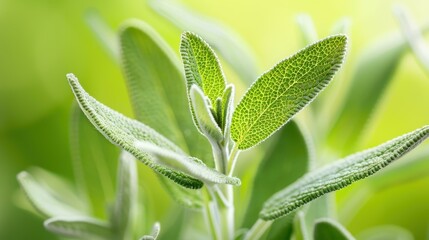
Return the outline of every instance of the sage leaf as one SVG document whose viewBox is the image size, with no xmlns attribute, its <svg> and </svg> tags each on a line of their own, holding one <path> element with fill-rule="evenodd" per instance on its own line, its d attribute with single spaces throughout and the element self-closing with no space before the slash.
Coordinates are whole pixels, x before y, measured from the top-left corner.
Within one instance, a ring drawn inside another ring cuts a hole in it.
<svg viewBox="0 0 429 240">
<path fill-rule="evenodd" d="M 151 142 L 163 148 L 180 153 L 184 152 L 167 139 L 149 127 L 135 120 L 130 119 L 100 103 L 88 94 L 80 85 L 77 78 L 72 74 L 67 75 L 69 83 L 82 110 L 91 122 L 108 140 L 122 148 L 133 155 L 139 160 L 157 172 L 169 178 L 175 182 L 185 187 L 194 189 L 202 187 L 202 182 L 183 173 L 165 167 L 157 163 L 146 153 L 135 146 L 135 142 L 144 141 Z"/>
<path fill-rule="evenodd" d="M 275 193 L 286 187 L 294 182 L 304 174 L 309 171 L 309 151 L 306 140 L 296 121 L 290 121 L 268 142 L 269 146 L 257 169 L 253 182 L 252 192 L 250 196 L 250 200 L 247 208 L 242 227 L 249 228 L 258 219 L 259 213 L 263 206 L 263 203 L 271 197 Z M 273 226 L 278 224 L 276 220 Z"/>
<path fill-rule="evenodd" d="M 77 104 L 74 104 L 71 118 L 70 139 L 70 146 L 73 168 L 76 178 L 76 184 L 80 192 L 81 198 L 88 202 L 91 209 L 91 215 L 102 219 L 106 217 L 106 211 L 105 207 L 107 203 L 106 199 L 113 199 L 115 195 L 115 188 L 114 184 L 117 159 L 119 155 L 119 150 L 102 136 L 92 125 L 82 112 Z"/>
<path fill-rule="evenodd" d="M 229 137 L 230 129 L 230 125 L 233 111 L 234 97 L 235 93 L 235 89 L 234 85 L 230 84 L 228 84 L 223 94 L 222 100 L 222 104 L 221 111 L 222 109 L 221 120 L 221 128 L 223 131 L 224 137 L 227 138 Z"/>
<path fill-rule="evenodd" d="M 313 100 L 316 96 L 329 82 L 342 63 L 346 49 L 347 38 L 343 35 L 338 35 L 327 38 L 307 47 L 291 57 L 282 61 L 273 68 L 261 76 L 249 89 L 243 97 L 233 113 L 231 129 L 231 136 L 239 149 L 246 149 L 256 145 L 267 138 L 287 122 L 300 110 Z"/>
<path fill-rule="evenodd" d="M 211 147 L 201 134 L 196 130 L 191 116 L 188 111 L 182 110 L 189 108 L 186 93 L 186 84 L 179 61 L 172 50 L 153 28 L 141 21 L 133 20 L 122 25 L 120 33 L 121 56 L 124 73 L 132 106 L 137 120 L 145 123 L 161 134 L 172 140 L 188 153 L 203 160 L 209 166 L 213 166 L 213 159 L 210 153 Z M 161 181 L 174 200 L 182 205 L 194 208 L 201 205 L 201 197 L 197 192 L 183 188 L 178 185 L 165 180 L 163 176 L 159 176 Z"/>
<path fill-rule="evenodd" d="M 200 132 L 205 136 L 212 142 L 220 142 L 223 138 L 222 130 L 221 130 L 213 116 L 212 112 L 210 111 L 209 100 L 205 97 L 203 92 L 199 88 L 197 85 L 193 85 L 190 90 L 191 105 L 194 112 L 197 126 Z"/>
<path fill-rule="evenodd" d="M 90 10 L 85 13 L 85 20 L 88 26 L 98 41 L 104 49 L 110 56 L 115 62 L 118 62 L 120 58 L 120 51 L 118 38 L 116 33 L 111 29 L 98 12 L 94 10 Z"/>
<path fill-rule="evenodd" d="M 193 33 L 189 32 L 183 32 L 181 39 L 180 50 L 184 66 L 188 90 L 190 90 L 191 86 L 195 84 L 201 88 L 206 96 L 210 99 L 211 103 L 214 104 L 217 98 L 221 98 L 226 86 L 226 81 L 218 59 L 211 47 L 200 37 Z"/>
<path fill-rule="evenodd" d="M 345 228 L 335 221 L 331 219 L 327 218 L 325 218 L 317 221 L 314 228 L 314 240 L 333 240 L 331 239 L 340 240 L 355 240 L 355 239 Z"/>
<path fill-rule="evenodd" d="M 191 31 L 196 33 L 203 37 L 225 60 L 234 70 L 246 84 L 250 85 L 257 76 L 257 70 L 258 68 L 253 56 L 243 40 L 232 31 L 226 27 L 215 21 L 197 13 L 176 2 L 152 0 L 148 3 L 154 10 L 184 31 Z M 218 40 L 222 38 L 222 42 Z"/>
<path fill-rule="evenodd" d="M 237 186 L 241 184 L 240 180 L 238 178 L 232 177 L 227 176 L 215 170 L 204 165 L 203 161 L 188 156 L 182 155 L 172 151 L 168 150 L 147 142 L 136 142 L 135 144 L 138 148 L 155 156 L 156 157 L 156 161 L 163 165 L 176 170 L 187 174 L 195 178 L 199 179 L 208 184 L 229 184 Z"/>
<path fill-rule="evenodd" d="M 143 122 L 161 134 L 170 139 L 187 152 L 193 156 L 203 159 L 207 164 L 211 165 L 210 145 L 204 141 L 204 138 L 196 131 L 189 112 L 184 110 L 188 108 L 186 92 L 186 85 L 180 64 L 173 51 L 154 29 L 141 21 L 133 20 L 125 23 L 121 28 L 120 34 L 121 54 L 123 69 L 133 109 L 137 120 Z"/>
<path fill-rule="evenodd" d="M 429 70 L 429 47 L 426 43 L 424 39 L 418 26 L 414 23 L 409 14 L 404 7 L 400 6 L 401 5 L 396 5 L 393 10 L 401 28 L 402 33 L 408 42 L 414 54 L 419 61 L 428 72 Z"/>
<path fill-rule="evenodd" d="M 72 187 L 62 182 L 57 186 L 65 187 L 66 188 L 54 189 L 45 183 L 39 180 L 34 178 L 29 172 L 23 171 L 18 174 L 17 177 L 18 181 L 22 188 L 26 196 L 34 208 L 41 214 L 45 217 L 62 216 L 85 216 L 89 214 L 82 206 L 82 208 L 74 207 L 72 204 L 74 203 L 80 205 L 78 200 L 73 201 L 70 205 L 69 203 L 71 199 L 76 199 L 78 198 L 68 191 Z M 62 196 L 61 193 L 65 193 Z M 47 178 L 48 180 L 51 178 Z"/>
<path fill-rule="evenodd" d="M 429 126 L 425 126 L 421 128 L 396 138 L 376 147 L 349 156 L 315 171 L 305 175 L 293 184 L 273 195 L 264 205 L 264 207 L 259 216 L 265 220 L 272 220 L 281 217 L 290 213 L 299 207 L 325 194 L 345 187 L 358 180 L 368 177 L 402 156 L 425 140 L 429 135 Z"/>
<path fill-rule="evenodd" d="M 370 119 L 374 109 L 386 90 L 403 55 L 408 48 L 408 44 L 405 38 L 398 34 L 393 34 L 381 39 L 365 49 L 359 57 L 348 87 L 347 93 L 337 113 L 336 120 L 330 133 L 329 139 L 333 140 L 332 142 L 337 149 L 341 149 L 343 153 L 348 153 L 357 147 L 364 131 L 362 131 L 365 127 Z M 429 32 L 429 26 L 422 27 L 422 33 Z"/>
<path fill-rule="evenodd" d="M 157 239 L 161 228 L 159 222 L 156 222 L 153 226 L 151 235 L 146 235 L 139 239 L 142 240 L 155 240 Z"/>
<path fill-rule="evenodd" d="M 138 182 L 137 169 L 136 162 L 133 156 L 125 151 L 124 150 L 121 154 L 119 161 L 117 184 L 117 193 L 113 209 L 111 218 L 110 219 L 113 231 L 117 239 L 126 239 L 130 237 L 126 235 L 130 232 L 129 230 L 133 221 L 134 217 L 133 213 L 137 210 Z"/>
<path fill-rule="evenodd" d="M 70 237 L 85 239 L 96 239 L 103 240 L 113 238 L 108 224 L 99 220 L 88 217 L 54 217 L 45 221 L 44 225 L 46 229 L 52 232 L 63 236 Z"/>
</svg>

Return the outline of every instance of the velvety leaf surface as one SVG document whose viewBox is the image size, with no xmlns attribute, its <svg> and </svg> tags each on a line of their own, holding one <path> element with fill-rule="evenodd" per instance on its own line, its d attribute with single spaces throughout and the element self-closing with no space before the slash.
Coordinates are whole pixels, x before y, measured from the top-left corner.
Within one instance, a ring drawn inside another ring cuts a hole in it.
<svg viewBox="0 0 429 240">
<path fill-rule="evenodd" d="M 313 100 L 316 96 L 329 82 L 343 61 L 346 48 L 347 37 L 343 35 L 337 35 L 322 40 L 302 50 L 293 56 L 282 61 L 273 68 L 261 76 L 250 88 L 241 100 L 233 114 L 231 129 L 231 135 L 236 144 L 239 149 L 246 149 L 256 145 L 268 137 L 286 123 L 300 110 Z"/>
<path fill-rule="evenodd" d="M 187 152 L 193 156 L 200 158 L 207 164 L 211 166 L 210 146 L 196 130 L 189 112 L 186 94 L 186 84 L 180 64 L 174 53 L 160 36 L 151 27 L 140 21 L 135 20 L 128 22 L 122 26 L 120 34 L 121 52 L 122 63 L 131 101 L 134 111 L 137 120 L 143 122 L 161 134 L 170 139 Z"/>
<path fill-rule="evenodd" d="M 188 103 L 186 95 L 186 84 L 180 64 L 174 53 L 163 39 L 149 26 L 142 21 L 132 20 L 123 25 L 120 32 L 121 54 L 123 68 L 128 87 L 130 98 L 136 119 L 147 124 L 160 133 L 172 140 L 191 155 L 203 160 L 209 166 L 213 166 L 210 144 L 196 130 L 188 109 Z M 160 175 L 160 180 L 175 201 L 187 207 L 199 207 L 201 200 L 198 193 L 192 190 L 188 190 L 178 185 L 164 179 Z"/>
<path fill-rule="evenodd" d="M 226 86 L 226 81 L 218 59 L 211 47 L 201 38 L 195 34 L 190 32 L 186 32 L 182 34 L 180 50 L 184 66 L 188 90 L 195 84 L 201 88 L 204 93 L 210 100 L 213 106 L 217 98 L 222 98 L 223 93 Z"/>
<path fill-rule="evenodd" d="M 356 181 L 374 174 L 418 145 L 429 136 L 429 126 L 426 126 L 396 138 L 376 147 L 357 153 L 319 169 L 304 176 L 293 184 L 277 193 L 266 202 L 263 209 L 260 214 L 260 217 L 265 220 L 272 220 L 288 214 L 299 207 L 325 194 L 345 187 Z"/>
<path fill-rule="evenodd" d="M 113 143 L 119 146 L 133 155 L 139 160 L 157 172 L 169 178 L 177 183 L 189 188 L 202 188 L 202 182 L 185 174 L 165 167 L 157 163 L 149 155 L 138 148 L 134 143 L 141 141 L 147 141 L 169 150 L 179 153 L 184 153 L 179 148 L 167 139 L 147 126 L 135 120 L 130 119 L 100 103 L 89 95 L 80 85 L 76 77 L 72 74 L 68 74 L 67 77 L 77 100 L 82 110 L 94 126 L 109 140 Z"/>
<path fill-rule="evenodd" d="M 223 138 L 222 130 L 221 130 L 213 116 L 212 112 L 209 107 L 208 100 L 204 95 L 204 93 L 200 90 L 198 86 L 193 85 L 190 90 L 190 99 L 193 111 L 195 115 L 196 122 L 195 122 L 200 132 L 211 140 L 217 141 L 221 141 Z"/>
</svg>

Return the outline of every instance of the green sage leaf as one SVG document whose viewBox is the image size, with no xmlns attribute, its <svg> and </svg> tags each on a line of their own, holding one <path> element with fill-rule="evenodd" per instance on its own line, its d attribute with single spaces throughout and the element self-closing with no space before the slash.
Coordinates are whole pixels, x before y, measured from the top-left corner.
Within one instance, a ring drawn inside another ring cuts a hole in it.
<svg viewBox="0 0 429 240">
<path fill-rule="evenodd" d="M 113 143 L 119 146 L 133 155 L 139 160 L 157 172 L 169 178 L 179 184 L 189 188 L 202 188 L 202 182 L 183 173 L 165 167 L 157 163 L 146 153 L 140 150 L 135 144 L 137 142 L 151 142 L 163 148 L 179 153 L 184 152 L 167 139 L 149 127 L 135 120 L 130 119 L 100 103 L 89 95 L 80 85 L 77 78 L 72 74 L 68 74 L 67 77 L 77 100 L 82 110 L 94 126 L 109 140 Z"/>
<path fill-rule="evenodd" d="M 46 183 L 33 177 L 29 172 L 23 171 L 18 174 L 17 178 L 26 196 L 34 208 L 45 217 L 62 216 L 85 216 L 89 214 L 84 206 L 73 193 L 70 192 L 71 186 L 56 178 L 52 182 L 52 177 L 41 178 L 48 181 Z M 55 189 L 55 185 L 60 188 L 59 189 Z M 54 185 L 54 187 L 49 186 L 49 184 Z M 42 175 L 46 177 L 46 174 Z"/>
<path fill-rule="evenodd" d="M 124 150 L 121 154 L 119 161 L 118 173 L 117 186 L 116 198 L 114 206 L 110 220 L 111 221 L 112 229 L 115 235 L 119 239 L 127 239 L 131 236 L 128 235 L 130 231 L 129 230 L 133 222 L 135 209 L 137 211 L 138 181 L 136 161 L 134 157 L 130 154 L 125 151 Z"/>
<path fill-rule="evenodd" d="M 96 239 L 103 240 L 113 238 L 108 224 L 99 220 L 88 217 L 55 217 L 47 220 L 44 223 L 45 228 L 50 231 L 57 234 L 68 237 L 72 237 L 84 239 Z"/>
<path fill-rule="evenodd" d="M 282 61 L 273 68 L 261 76 L 249 89 L 239 103 L 232 117 L 231 133 L 232 139 L 236 142 L 238 149 L 246 149 L 256 145 L 267 138 L 287 122 L 300 110 L 313 100 L 322 89 L 327 85 L 342 62 L 345 54 L 347 38 L 343 35 L 337 35 L 322 40 L 302 50 L 293 56 Z"/>
<path fill-rule="evenodd" d="M 161 134 L 170 139 L 187 152 L 193 156 L 199 157 L 211 166 L 210 146 L 196 130 L 188 111 L 188 105 L 186 93 L 186 85 L 180 64 L 174 53 L 163 39 L 150 26 L 140 21 L 135 20 L 127 22 L 123 25 L 120 32 L 121 52 L 123 67 L 131 101 L 137 121 L 138 120 L 145 123 Z"/>
<path fill-rule="evenodd" d="M 92 125 L 87 118 L 82 112 L 77 104 L 74 104 L 71 118 L 70 141 L 70 145 L 73 169 L 76 177 L 76 184 L 81 194 L 81 198 L 86 200 L 89 204 L 91 208 L 91 216 L 95 216 L 102 219 L 106 217 L 106 211 L 105 207 L 109 200 L 114 198 L 115 194 L 115 175 L 117 159 L 119 155 L 119 150 L 102 136 Z"/>
<path fill-rule="evenodd" d="M 228 84 L 223 94 L 222 101 L 222 105 L 221 109 L 222 111 L 221 118 L 220 123 L 221 121 L 221 128 L 223 132 L 225 138 L 229 137 L 231 120 L 233 111 L 234 98 L 235 94 L 235 89 L 234 85 L 230 84 Z"/>
<path fill-rule="evenodd" d="M 214 105 L 217 98 L 222 98 L 223 93 L 226 86 L 226 81 L 218 59 L 211 47 L 200 37 L 190 32 L 186 32 L 182 34 L 180 49 L 181 54 L 184 65 L 185 72 L 188 90 L 195 84 L 201 88 L 206 96 L 210 99 L 211 104 Z"/>
<path fill-rule="evenodd" d="M 172 1 L 164 1 L 152 0 L 148 2 L 154 10 L 184 31 L 191 31 L 196 33 L 203 37 L 214 49 L 216 49 L 223 58 L 247 84 L 251 84 L 257 76 L 257 70 L 258 68 L 251 53 L 245 43 L 232 31 L 223 26 L 219 23 L 195 12 L 188 9 L 184 6 Z M 223 39 L 220 42 L 219 39 Z"/>
<path fill-rule="evenodd" d="M 191 157 L 179 154 L 175 152 L 168 150 L 147 142 L 136 142 L 136 146 L 140 149 L 153 155 L 156 156 L 156 161 L 161 164 L 170 168 L 180 171 L 198 179 L 199 179 L 208 184 L 223 184 L 240 185 L 241 183 L 239 179 L 234 177 L 230 177 L 223 174 L 211 168 L 206 167 L 202 161 L 198 159 Z"/>
<path fill-rule="evenodd" d="M 333 240 L 331 239 L 340 240 L 353 240 L 355 239 L 345 228 L 335 221 L 331 219 L 327 218 L 323 218 L 316 222 L 314 230 L 314 240 Z"/>
<path fill-rule="evenodd" d="M 133 20 L 126 23 L 121 27 L 120 35 L 122 63 L 132 105 L 137 120 L 146 123 L 158 132 L 171 139 L 192 156 L 200 158 L 209 166 L 213 166 L 213 162 L 209 144 L 195 128 L 191 115 L 186 111 L 188 104 L 186 93 L 186 85 L 180 64 L 175 54 L 159 34 L 144 22 Z M 188 190 L 167 180 L 160 176 L 161 181 L 174 200 L 184 206 L 193 207 L 201 206 L 201 196 L 193 190 Z"/>
<path fill-rule="evenodd" d="M 211 141 L 217 142 L 222 140 L 223 138 L 222 130 L 221 130 L 213 116 L 212 112 L 209 105 L 209 99 L 206 98 L 203 93 L 197 85 L 193 85 L 190 90 L 190 95 L 191 105 L 194 112 L 197 126 L 201 133 L 205 136 Z"/>
<path fill-rule="evenodd" d="M 299 207 L 325 194 L 345 187 L 358 180 L 368 177 L 402 156 L 425 140 L 429 135 L 429 126 L 426 126 L 396 138 L 378 146 L 359 153 L 351 155 L 342 160 L 333 163 L 306 175 L 291 185 L 272 196 L 264 205 L 264 207 L 259 216 L 265 220 L 272 220 L 281 217 L 290 213 Z"/>
</svg>

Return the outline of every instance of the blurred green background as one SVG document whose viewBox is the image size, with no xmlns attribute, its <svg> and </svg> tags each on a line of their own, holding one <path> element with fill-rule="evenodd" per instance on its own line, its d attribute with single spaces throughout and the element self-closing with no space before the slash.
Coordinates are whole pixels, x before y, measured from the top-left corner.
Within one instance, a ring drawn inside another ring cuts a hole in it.
<svg viewBox="0 0 429 240">
<path fill-rule="evenodd" d="M 56 237 L 43 229 L 42 219 L 16 206 L 18 188 L 16 173 L 32 166 L 39 166 L 73 181 L 73 176 L 69 145 L 70 115 L 73 98 L 65 77 L 66 73 L 72 72 L 76 74 L 89 92 L 103 103 L 131 117 L 131 109 L 121 71 L 118 66 L 103 49 L 85 22 L 84 15 L 90 10 L 96 10 L 112 28 L 117 29 L 123 21 L 129 18 L 142 19 L 154 27 L 167 41 L 177 53 L 181 31 L 155 12 L 142 0 L 103 1 L 55 0 L 0 0 L 0 208 L 0 239 L 56 239 Z M 282 59 L 298 50 L 302 45 L 296 21 L 297 14 L 306 13 L 312 17 L 320 38 L 327 36 L 335 22 L 344 17 L 350 18 L 350 47 L 344 69 L 345 75 L 350 74 L 358 56 L 366 47 L 381 37 L 391 32 L 399 32 L 399 26 L 392 13 L 392 5 L 399 3 L 408 8 L 417 24 L 429 23 L 429 1 L 419 0 L 395 1 L 388 0 L 372 1 L 366 0 L 342 1 L 338 0 L 316 1 L 303 0 L 297 1 L 276 0 L 262 1 L 229 0 L 207 1 L 187 0 L 180 3 L 227 26 L 238 34 L 248 45 L 255 57 L 259 67 L 256 71 L 260 74 Z M 370 147 L 429 123 L 429 69 L 425 70 L 409 50 L 395 70 L 393 79 L 365 130 L 366 134 L 359 149 Z M 365 192 L 367 198 L 361 209 L 351 218 L 343 221 L 352 234 L 356 235 L 367 229 L 381 225 L 398 225 L 410 230 L 416 239 L 429 239 L 429 167 L 427 175 L 374 192 Z M 345 205 L 341 197 L 351 193 L 353 189 L 340 191 L 337 195 L 339 210 Z M 169 204 L 168 196 L 160 190 L 159 197 L 165 207 Z M 365 180 L 356 187 L 364 188 L 369 182 Z M 165 215 L 165 209 L 160 209 L 158 215 Z"/>
</svg>

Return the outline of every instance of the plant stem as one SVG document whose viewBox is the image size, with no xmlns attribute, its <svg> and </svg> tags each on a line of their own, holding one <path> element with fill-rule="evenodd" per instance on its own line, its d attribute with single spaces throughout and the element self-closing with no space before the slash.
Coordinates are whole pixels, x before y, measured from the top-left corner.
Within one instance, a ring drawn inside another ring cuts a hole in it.
<svg viewBox="0 0 429 240">
<path fill-rule="evenodd" d="M 261 238 L 262 236 L 271 225 L 272 223 L 272 221 L 265 221 L 261 219 L 258 219 L 257 221 L 252 227 L 246 235 L 244 239 L 245 240 L 257 240 Z"/>
<path fill-rule="evenodd" d="M 236 161 L 240 152 L 240 150 L 234 145 L 228 159 L 228 163 L 227 161 L 228 167 L 227 172 L 228 176 L 232 176 L 236 163 Z"/>
<path fill-rule="evenodd" d="M 209 227 L 213 240 L 216 240 L 221 239 L 220 236 L 220 231 L 218 221 L 219 220 L 217 214 L 218 210 L 216 206 L 216 202 L 209 192 L 210 190 L 208 186 L 207 186 L 206 190 L 203 192 L 205 192 L 205 196 L 204 200 L 205 204 L 204 203 L 205 213 L 205 217 Z"/>
</svg>

